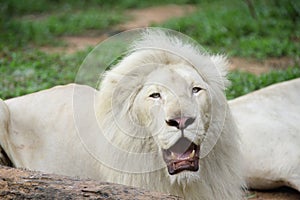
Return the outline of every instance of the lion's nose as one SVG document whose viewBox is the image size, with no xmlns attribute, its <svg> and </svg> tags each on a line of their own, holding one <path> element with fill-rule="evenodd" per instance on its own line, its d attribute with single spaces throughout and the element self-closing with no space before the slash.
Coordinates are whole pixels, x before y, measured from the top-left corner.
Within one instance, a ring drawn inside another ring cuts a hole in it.
<svg viewBox="0 0 300 200">
<path fill-rule="evenodd" d="M 190 125 L 195 121 L 195 118 L 187 117 L 183 117 L 179 118 L 175 118 L 167 120 L 166 119 L 166 123 L 170 126 L 174 126 L 178 129 L 182 130 L 189 126 Z"/>
</svg>

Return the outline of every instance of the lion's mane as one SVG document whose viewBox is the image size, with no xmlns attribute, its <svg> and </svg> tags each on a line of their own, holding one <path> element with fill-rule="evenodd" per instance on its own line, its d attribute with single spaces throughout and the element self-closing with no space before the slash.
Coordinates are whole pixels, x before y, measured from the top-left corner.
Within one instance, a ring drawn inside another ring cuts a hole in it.
<svg viewBox="0 0 300 200">
<path fill-rule="evenodd" d="M 243 181 L 242 174 L 241 157 L 239 149 L 239 140 L 237 130 L 228 107 L 224 91 L 228 82 L 226 78 L 227 72 L 227 60 L 222 56 L 215 56 L 204 53 L 192 42 L 184 42 L 175 36 L 171 36 L 161 31 L 156 31 L 150 30 L 145 32 L 141 38 L 132 46 L 130 53 L 122 59 L 119 63 L 106 73 L 100 88 L 98 105 L 95 106 L 98 111 L 97 116 L 100 122 L 105 135 L 112 144 L 125 151 L 139 153 L 155 151 L 160 151 L 150 135 L 148 140 L 133 140 L 131 135 L 140 134 L 140 132 L 149 133 L 140 127 L 132 124 L 132 119 L 135 116 L 130 116 L 130 110 L 134 103 L 133 98 L 139 91 L 138 86 L 143 84 L 145 75 L 153 69 L 141 66 L 150 63 L 165 64 L 186 62 L 191 65 L 207 83 L 212 112 L 211 121 L 206 136 L 205 144 L 201 146 L 202 152 L 208 152 L 200 159 L 200 179 L 196 179 L 184 173 L 180 173 L 180 176 L 186 176 L 186 182 L 182 182 L 172 181 L 165 168 L 142 173 L 133 173 L 107 167 L 103 167 L 100 172 L 104 174 L 106 180 L 128 185 L 136 186 L 181 196 L 187 199 L 200 200 L 198 199 L 213 200 L 225 199 L 232 200 L 242 199 L 242 191 Z M 161 162 L 161 158 L 154 158 L 158 160 L 142 160 L 136 161 L 138 165 L 145 166 L 151 162 Z M 126 158 L 115 155 L 115 160 L 126 160 Z M 126 131 L 131 133 L 129 137 L 120 127 L 125 127 Z M 221 133 L 219 138 L 217 133 Z M 122 163 L 126 166 L 126 162 Z"/>
</svg>

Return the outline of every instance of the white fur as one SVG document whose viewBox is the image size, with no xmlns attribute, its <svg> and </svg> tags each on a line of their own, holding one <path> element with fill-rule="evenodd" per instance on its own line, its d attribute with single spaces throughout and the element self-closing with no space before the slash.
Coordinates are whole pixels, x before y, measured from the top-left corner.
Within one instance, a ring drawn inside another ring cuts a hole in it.
<svg viewBox="0 0 300 200">
<path fill-rule="evenodd" d="M 294 80 L 288 81 L 270 86 L 230 101 L 230 106 L 234 116 L 241 131 L 242 149 L 245 160 L 247 184 L 250 188 L 261 189 L 268 189 L 283 186 L 289 186 L 300 191 L 300 101 L 300 78 Z"/>
<path fill-rule="evenodd" d="M 133 46 L 130 53 L 118 64 L 107 72 L 98 91 L 88 87 L 74 84 L 60 87 L 5 101 L 10 111 L 10 118 L 9 127 L 0 133 L 0 142 L 15 166 L 74 176 L 86 177 L 146 188 L 152 190 L 178 195 L 190 200 L 214 200 L 218 199 L 233 200 L 242 198 L 243 179 L 238 134 L 224 95 L 224 90 L 227 84 L 226 73 L 227 62 L 224 57 L 205 54 L 191 43 L 184 43 L 178 38 L 159 31 L 147 31 Z M 185 130 L 185 136 L 197 144 L 201 145 L 200 171 L 196 172 L 184 172 L 172 176 L 168 174 L 162 158 L 161 148 L 168 148 L 174 144 L 181 135 L 180 131 L 165 124 L 165 119 L 180 116 L 191 116 L 196 117 L 195 122 Z M 148 98 L 149 94 L 158 90 L 163 95 L 160 100 Z M 195 84 L 203 89 L 198 95 L 191 95 L 192 88 Z"/>
</svg>

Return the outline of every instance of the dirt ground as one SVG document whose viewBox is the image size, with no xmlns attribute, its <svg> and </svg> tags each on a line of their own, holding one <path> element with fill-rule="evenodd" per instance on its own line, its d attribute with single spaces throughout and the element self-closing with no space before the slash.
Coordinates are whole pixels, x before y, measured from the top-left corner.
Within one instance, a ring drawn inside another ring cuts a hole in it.
<svg viewBox="0 0 300 200">
<path fill-rule="evenodd" d="M 189 6 L 168 5 L 166 6 L 154 7 L 136 10 L 128 10 L 126 14 L 132 16 L 132 20 L 128 21 L 128 22 L 115 27 L 111 30 L 106 33 L 101 35 L 97 35 L 89 34 L 86 36 L 81 36 L 63 37 L 62 39 L 67 43 L 67 47 L 43 47 L 42 50 L 51 53 L 57 52 L 64 53 L 73 53 L 79 50 L 82 50 L 89 46 L 94 47 L 100 42 L 109 37 L 111 32 L 117 32 L 130 29 L 149 26 L 153 23 L 159 23 L 167 20 L 174 17 L 179 17 L 192 12 L 195 10 L 195 7 Z M 259 62 L 255 60 L 238 58 L 231 58 L 230 61 L 231 65 L 230 69 L 234 70 L 238 69 L 242 71 L 246 71 L 255 74 L 260 74 L 265 73 L 273 69 L 287 68 L 289 66 L 293 65 L 295 61 L 291 59 L 287 58 L 273 58 L 264 60 Z M 300 193 L 294 190 L 287 188 L 282 188 L 277 190 L 265 191 L 250 191 L 247 195 L 248 199 L 253 200 L 300 200 Z"/>
<path fill-rule="evenodd" d="M 63 53 L 70 54 L 83 49 L 87 47 L 95 47 L 99 43 L 107 38 L 113 33 L 121 32 L 122 31 L 137 28 L 145 27 L 149 26 L 153 23 L 160 23 L 165 21 L 171 18 L 183 16 L 196 10 L 194 6 L 188 5 L 183 6 L 175 5 L 167 5 L 165 6 L 160 6 L 148 8 L 140 9 L 133 9 L 125 11 L 126 15 L 131 16 L 132 19 L 127 22 L 114 27 L 110 30 L 105 33 L 98 35 L 92 32 L 89 33 L 84 36 L 66 36 L 61 38 L 67 45 L 63 47 L 42 47 L 41 50 L 50 53 Z M 230 58 L 230 69 L 233 70 L 237 69 L 243 71 L 249 72 L 257 75 L 268 72 L 272 69 L 283 69 L 295 64 L 295 61 L 289 58 L 275 58 L 267 59 L 263 61 L 259 61 L 248 59 L 238 58 Z"/>
<path fill-rule="evenodd" d="M 140 28 L 149 26 L 153 23 L 158 23 L 163 22 L 171 18 L 183 16 L 196 10 L 194 6 L 188 5 L 184 6 L 174 5 L 167 5 L 165 6 L 160 6 L 148 8 L 140 9 L 131 9 L 126 11 L 125 14 L 131 17 L 132 19 L 122 24 L 116 26 L 109 30 L 105 33 L 100 35 L 96 35 L 92 33 L 85 36 L 66 36 L 61 38 L 67 45 L 64 47 L 42 47 L 41 50 L 51 53 L 73 53 L 77 51 L 85 49 L 87 47 L 91 46 L 93 47 L 111 35 L 111 33 L 115 33 L 136 28 Z"/>
<path fill-rule="evenodd" d="M 260 61 L 255 60 L 253 59 L 249 59 L 241 58 L 233 57 L 235 58 L 230 58 L 230 70 L 238 70 L 252 73 L 257 75 L 269 72 L 270 70 L 277 69 L 285 69 L 289 67 L 290 66 L 294 66 L 296 62 L 296 61 L 290 58 L 285 57 L 277 58 L 268 58 L 264 60 Z"/>
</svg>

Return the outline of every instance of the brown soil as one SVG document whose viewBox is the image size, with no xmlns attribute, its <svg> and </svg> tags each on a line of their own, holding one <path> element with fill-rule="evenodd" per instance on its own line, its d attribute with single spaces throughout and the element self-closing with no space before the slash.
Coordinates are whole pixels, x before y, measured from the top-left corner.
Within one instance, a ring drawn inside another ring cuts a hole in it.
<svg viewBox="0 0 300 200">
<path fill-rule="evenodd" d="M 194 11 L 196 7 L 190 6 L 166 5 L 167 6 L 154 7 L 136 10 L 128 10 L 126 13 L 127 15 L 132 16 L 132 20 L 128 22 L 121 25 L 117 26 L 110 30 L 106 34 L 96 35 L 90 34 L 87 36 L 71 36 L 63 37 L 62 40 L 67 43 L 66 47 L 43 47 L 42 50 L 46 52 L 53 53 L 73 53 L 79 50 L 82 50 L 89 46 L 93 47 L 108 37 L 110 32 L 126 30 L 137 28 L 150 26 L 153 23 L 160 23 L 174 17 L 179 17 Z M 299 63 L 299 60 L 296 61 L 292 59 L 288 58 L 273 58 L 267 59 L 263 61 L 258 61 L 249 59 L 235 58 L 230 58 L 231 66 L 230 70 L 239 70 L 249 72 L 255 74 L 260 74 L 265 73 L 273 69 L 283 69 L 293 65 L 297 62 Z M 296 191 L 289 189 L 283 188 L 285 189 L 281 189 L 269 191 L 250 191 L 247 196 L 249 200 L 296 200 L 300 199 L 300 193 Z"/>
<path fill-rule="evenodd" d="M 124 30 L 132 29 L 134 28 L 145 27 L 149 26 L 154 23 L 161 23 L 171 18 L 184 16 L 188 13 L 195 11 L 195 7 L 190 5 L 181 6 L 177 5 L 167 5 L 165 6 L 152 7 L 148 8 L 135 10 L 127 10 L 126 14 L 133 17 L 133 20 L 129 21 L 126 23 L 119 26 L 119 29 Z"/>
<path fill-rule="evenodd" d="M 91 46 L 93 47 L 105 39 L 108 38 L 111 32 L 118 32 L 122 31 L 136 28 L 140 28 L 150 26 L 154 23 L 161 23 L 171 18 L 183 16 L 194 11 L 196 7 L 189 5 L 180 6 L 178 5 L 166 5 L 164 6 L 159 6 L 142 9 L 132 9 L 125 12 L 126 15 L 131 17 L 132 19 L 127 22 L 112 28 L 112 30 L 107 30 L 107 33 L 102 34 L 98 35 L 89 34 L 86 36 L 66 36 L 61 38 L 67 45 L 64 47 L 42 47 L 41 50 L 50 53 L 73 53 L 77 51 L 85 49 L 87 47 Z"/>
<path fill-rule="evenodd" d="M 279 58 L 269 58 L 262 61 L 258 61 L 253 59 L 247 59 L 234 57 L 230 59 L 230 70 L 238 70 L 247 72 L 258 75 L 261 74 L 269 72 L 270 70 L 277 69 L 285 69 L 291 66 L 293 66 L 297 63 L 300 64 L 299 60 L 295 60 L 290 58 L 285 57 Z"/>
</svg>

